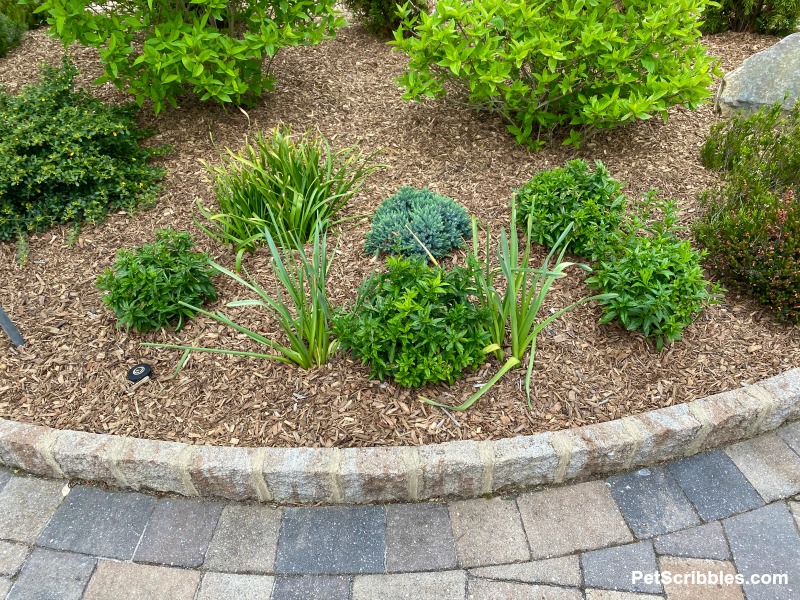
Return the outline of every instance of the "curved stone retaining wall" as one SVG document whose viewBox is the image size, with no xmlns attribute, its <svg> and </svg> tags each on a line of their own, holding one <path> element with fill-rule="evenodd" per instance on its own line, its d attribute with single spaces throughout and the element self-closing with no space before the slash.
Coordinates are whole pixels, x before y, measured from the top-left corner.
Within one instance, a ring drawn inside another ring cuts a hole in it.
<svg viewBox="0 0 800 600">
<path fill-rule="evenodd" d="M 249 448 L 206 446 L 59 430 L 13 421 L 0 421 L 0 463 L 43 476 L 105 482 L 115 487 L 173 492 L 187 496 L 202 496 L 281 503 L 363 503 L 424 500 L 439 497 L 470 498 L 587 478 L 665 461 L 755 436 L 800 417 L 800 369 L 794 369 L 759 383 L 702 399 L 604 423 L 559 431 L 485 442 L 462 441 L 415 447 L 331 449 L 305 448 Z"/>
</svg>

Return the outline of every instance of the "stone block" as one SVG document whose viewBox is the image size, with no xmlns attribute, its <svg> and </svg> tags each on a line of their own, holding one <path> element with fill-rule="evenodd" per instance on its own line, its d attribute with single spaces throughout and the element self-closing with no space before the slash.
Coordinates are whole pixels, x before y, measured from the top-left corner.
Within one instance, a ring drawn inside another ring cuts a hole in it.
<svg viewBox="0 0 800 600">
<path fill-rule="evenodd" d="M 51 453 L 58 432 L 50 428 L 13 421 L 0 421 L 0 463 L 34 474 L 52 478 L 59 478 L 63 476 Z"/>
<path fill-rule="evenodd" d="M 558 464 L 558 456 L 549 441 L 549 434 L 540 434 L 533 436 L 523 436 L 498 440 L 493 443 L 494 449 L 494 461 L 492 475 L 492 491 L 496 493 L 534 487 L 554 481 Z"/>
<path fill-rule="evenodd" d="M 103 435 L 72 431 L 60 431 L 52 450 L 53 458 L 58 464 L 65 477 L 90 481 L 99 481 L 114 485 L 120 485 L 119 477 L 116 470 L 115 461 L 123 446 L 124 440 L 117 436 Z"/>
<path fill-rule="evenodd" d="M 285 503 L 341 502 L 341 493 L 336 482 L 336 475 L 341 457 L 341 449 L 307 448 L 266 448 L 262 471 L 268 489 L 274 502 Z"/>
<path fill-rule="evenodd" d="M 262 478 L 261 473 L 254 473 L 253 465 L 256 449 L 212 446 L 198 446 L 193 448 L 188 470 L 192 485 L 201 497 L 217 497 L 232 500 L 267 500 L 261 496 L 257 480 Z"/>
<path fill-rule="evenodd" d="M 580 476 L 594 475 L 620 471 L 629 467 L 640 441 L 631 435 L 631 432 L 618 420 L 580 427 L 576 432 L 586 444 L 586 459 L 581 471 Z"/>
<path fill-rule="evenodd" d="M 197 492 L 194 488 L 189 477 L 188 470 L 192 447 L 181 443 L 129 438 L 120 452 L 117 467 L 124 480 L 125 487 L 137 490 L 144 489 L 176 493 L 186 496 L 197 496 Z"/>
<path fill-rule="evenodd" d="M 470 498 L 480 496 L 483 492 L 484 471 L 486 466 L 480 451 L 481 445 L 473 441 L 457 441 L 440 444 L 422 446 L 418 448 L 419 463 L 421 472 L 421 482 L 420 499 L 443 498 Z"/>
<path fill-rule="evenodd" d="M 696 438 L 702 427 L 700 422 L 690 414 L 688 405 L 682 404 L 643 413 L 635 416 L 623 418 L 623 424 L 638 431 L 638 436 L 642 441 L 634 453 L 630 466 L 633 467 L 653 465 L 664 461 L 683 456 L 686 450 Z"/>
<path fill-rule="evenodd" d="M 398 501 L 409 501 L 414 499 L 411 488 L 414 475 L 409 473 L 408 465 L 404 456 L 404 451 L 415 452 L 411 449 L 395 448 L 348 448 L 341 451 L 341 461 L 338 471 L 343 503 L 352 504 L 363 504 L 375 502 Z"/>
</svg>

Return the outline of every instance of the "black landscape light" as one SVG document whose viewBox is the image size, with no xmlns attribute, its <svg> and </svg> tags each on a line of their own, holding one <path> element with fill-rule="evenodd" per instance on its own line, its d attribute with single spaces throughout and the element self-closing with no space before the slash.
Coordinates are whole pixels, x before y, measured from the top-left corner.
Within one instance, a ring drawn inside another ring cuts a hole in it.
<svg viewBox="0 0 800 600">
<path fill-rule="evenodd" d="M 151 366 L 145 363 L 141 363 L 136 365 L 129 370 L 127 374 L 127 379 L 130 381 L 135 383 L 140 381 L 151 374 L 152 370 Z"/>
</svg>

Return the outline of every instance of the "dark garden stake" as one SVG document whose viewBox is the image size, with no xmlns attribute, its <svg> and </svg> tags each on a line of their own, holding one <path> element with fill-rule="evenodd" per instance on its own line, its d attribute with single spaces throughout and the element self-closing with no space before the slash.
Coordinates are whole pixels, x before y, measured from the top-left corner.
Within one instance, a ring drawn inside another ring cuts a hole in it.
<svg viewBox="0 0 800 600">
<path fill-rule="evenodd" d="M 23 345 L 25 343 L 21 334 L 5 312 L 1 306 L 0 309 L 0 326 L 14 345 L 18 347 Z"/>
</svg>

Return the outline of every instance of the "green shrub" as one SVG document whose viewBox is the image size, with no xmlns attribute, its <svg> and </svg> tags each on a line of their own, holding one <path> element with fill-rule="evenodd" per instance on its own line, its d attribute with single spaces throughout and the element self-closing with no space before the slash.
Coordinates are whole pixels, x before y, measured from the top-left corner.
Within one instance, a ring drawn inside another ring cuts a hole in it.
<svg viewBox="0 0 800 600">
<path fill-rule="evenodd" d="M 40 26 L 46 24 L 47 15 L 42 13 L 35 12 L 41 4 L 42 0 L 24 0 L 20 2 L 17 0 L 0 0 L 0 13 L 4 14 L 15 23 L 20 24 L 32 29 Z"/>
<path fill-rule="evenodd" d="M 258 296 L 254 299 L 229 302 L 227 307 L 257 307 L 265 310 L 275 319 L 288 340 L 287 346 L 236 323 L 221 311 L 211 313 L 187 303 L 183 305 L 234 329 L 248 338 L 274 351 L 269 354 L 212 348 L 163 344 L 142 344 L 148 346 L 185 350 L 178 367 L 178 372 L 191 352 L 198 351 L 259 358 L 297 365 L 305 369 L 324 364 L 337 346 L 332 334 L 326 284 L 330 261 L 327 250 L 326 237 L 319 222 L 315 228 L 311 253 L 307 253 L 294 235 L 274 223 L 272 229 L 278 232 L 275 240 L 269 230 L 265 230 L 265 238 L 270 251 L 281 288 L 275 296 L 266 291 L 252 278 L 245 279 L 212 261 L 211 265 L 216 271 L 233 279 Z M 284 300 L 284 292 L 288 300 Z"/>
<path fill-rule="evenodd" d="M 380 35 L 386 35 L 395 30 L 401 25 L 405 16 L 415 16 L 422 12 L 426 12 L 429 8 L 427 0 L 408 0 L 408 2 L 395 0 L 344 0 L 343 4 L 352 12 L 356 19 L 364 25 L 370 32 Z"/>
<path fill-rule="evenodd" d="M 778 35 L 787 35 L 794 32 L 800 20 L 800 0 L 772 0 L 768 2 L 749 0 L 714 0 L 719 6 L 709 6 L 704 17 L 704 22 L 702 29 L 704 33 L 719 33 L 725 31 L 755 31 L 759 33 Z"/>
<path fill-rule="evenodd" d="M 177 319 L 176 329 L 180 329 L 188 319 L 194 316 L 196 310 L 185 305 L 201 306 L 206 300 L 213 301 L 218 297 L 211 279 L 212 271 L 207 254 L 191 251 L 195 244 L 187 232 L 178 233 L 170 228 L 156 231 L 155 242 L 138 248 L 119 250 L 115 264 L 98 277 L 96 284 L 99 289 L 108 292 L 102 299 L 116 314 L 120 326 L 140 332 L 144 332 L 166 326 Z"/>
<path fill-rule="evenodd" d="M 540 171 L 526 184 L 515 192 L 519 223 L 524 226 L 532 215 L 532 240 L 551 248 L 571 223 L 571 231 L 566 238 L 572 253 L 595 260 L 602 256 L 610 235 L 617 231 L 624 215 L 626 199 L 621 191 L 621 184 L 611 177 L 608 171 L 600 161 L 596 161 L 594 171 L 590 170 L 585 160 L 570 160 L 564 167 Z"/>
<path fill-rule="evenodd" d="M 407 186 L 400 188 L 396 194 L 384 200 L 375 212 L 371 228 L 366 237 L 365 251 L 369 254 L 385 252 L 407 256 L 426 256 L 428 251 L 433 257 L 438 258 L 448 255 L 452 250 L 463 246 L 464 240 L 471 237 L 470 219 L 465 208 L 453 200 L 425 189 L 420 190 Z"/>
<path fill-rule="evenodd" d="M 355 145 L 333 153 L 326 138 L 314 136 L 308 132 L 293 141 L 290 128 L 276 128 L 268 139 L 258 133 L 252 145 L 248 142 L 242 152 L 234 153 L 229 150 L 221 165 L 207 167 L 213 178 L 220 214 L 212 214 L 200 204 L 201 213 L 211 222 L 211 230 L 203 228 L 210 236 L 233 245 L 238 252 L 251 251 L 264 240 L 263 230 L 272 229 L 273 237 L 283 240 L 272 227 L 273 221 L 280 229 L 293 232 L 301 244 L 311 241 L 318 223 L 326 230 L 338 213 L 359 190 L 368 176 L 382 166 L 370 164 L 375 154 L 366 156 Z"/>
<path fill-rule="evenodd" d="M 110 210 L 129 210 L 154 198 L 165 170 L 147 166 L 148 158 L 164 152 L 164 148 L 144 149 L 137 142 L 150 134 L 134 126 L 135 106 L 111 107 L 74 88 L 75 67 L 65 57 L 61 69 L 43 65 L 41 82 L 24 87 L 16 97 L 0 93 L 0 240 L 10 240 L 20 233 L 45 230 L 57 223 L 101 220 Z"/>
<path fill-rule="evenodd" d="M 780 319 L 800 324 L 800 199 L 800 100 L 787 114 L 783 113 L 779 103 L 750 116 L 738 116 L 713 128 L 702 150 L 705 165 L 722 171 L 722 183 L 701 193 L 699 199 L 705 213 L 695 224 L 695 232 L 698 239 L 708 250 L 711 266 L 727 281 L 750 293 L 760 302 L 771 307 Z"/>
<path fill-rule="evenodd" d="M 466 368 L 476 368 L 486 360 L 485 348 L 489 345 L 488 313 L 470 300 L 472 278 L 469 270 L 461 268 L 446 271 L 439 267 L 429 267 L 423 261 L 392 256 L 388 261 L 388 272 L 371 275 L 360 287 L 356 303 L 349 312 L 342 311 L 334 317 L 334 327 L 342 347 L 371 368 L 373 377 L 392 377 L 400 386 L 417 387 L 430 383 L 446 382 L 451 384 Z"/>
<path fill-rule="evenodd" d="M 680 239 L 674 235 L 679 230 L 676 204 L 670 200 L 657 200 L 652 190 L 648 195 L 641 215 L 635 215 L 617 236 L 608 257 L 600 262 L 587 282 L 590 287 L 616 296 L 601 301 L 604 311 L 601 324 L 615 320 L 628 330 L 639 331 L 647 338 L 654 339 L 657 349 L 661 351 L 666 341 L 672 342 L 680 339 L 683 330 L 705 306 L 717 303 L 721 288 L 705 280 L 701 264 L 705 253 L 693 249 L 689 241 Z M 663 212 L 663 219 L 648 223 L 644 220 L 654 208 Z M 644 229 L 645 235 L 636 234 Z"/>
<path fill-rule="evenodd" d="M 178 95 L 192 92 L 204 100 L 212 99 L 222 104 L 251 102 L 260 96 L 263 89 L 271 90 L 274 82 L 269 68 L 277 52 L 285 46 L 310 45 L 331 37 L 344 22 L 334 8 L 334 0 L 264 0 L 256 2 L 225 2 L 221 0 L 194 0 L 190 2 L 162 0 L 44 0 L 42 6 L 47 13 L 55 35 L 67 46 L 76 41 L 99 50 L 105 74 L 94 83 L 110 82 L 135 96 L 139 106 L 147 99 L 152 100 L 154 111 L 158 114 L 168 103 L 175 107 Z"/>
<path fill-rule="evenodd" d="M 503 119 L 518 141 L 542 147 L 545 135 L 555 128 L 569 128 L 567 143 L 578 144 L 583 131 L 614 126 L 658 114 L 666 118 L 668 107 L 679 104 L 693 108 L 711 96 L 712 74 L 719 71 L 700 43 L 699 19 L 708 0 L 678 0 L 671 2 L 597 0 L 590 2 L 479 0 L 439 0 L 432 15 L 422 13 L 418 19 L 408 19 L 396 34 L 392 44 L 410 55 L 408 70 L 399 80 L 406 91 L 404 98 L 439 97 L 457 90 L 479 109 L 493 111 Z"/>
<path fill-rule="evenodd" d="M 0 11 L 0 57 L 4 56 L 18 44 L 25 30 L 25 27 L 13 21 Z"/>
</svg>

